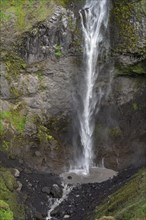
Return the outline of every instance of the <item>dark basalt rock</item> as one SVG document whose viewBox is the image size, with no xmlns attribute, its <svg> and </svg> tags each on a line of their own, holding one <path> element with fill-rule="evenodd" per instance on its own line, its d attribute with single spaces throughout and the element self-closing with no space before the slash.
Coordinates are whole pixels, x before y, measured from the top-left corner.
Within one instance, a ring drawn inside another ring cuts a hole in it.
<svg viewBox="0 0 146 220">
<path fill-rule="evenodd" d="M 35 217 L 36 220 L 45 220 L 45 219 L 41 213 L 37 212 L 36 212 L 34 217 Z"/>
<path fill-rule="evenodd" d="M 42 190 L 43 193 L 47 193 L 49 195 L 51 190 L 50 187 L 43 187 Z"/>
<path fill-rule="evenodd" d="M 64 7 L 58 6 L 51 17 L 47 19 L 43 22 L 41 22 L 35 26 L 34 27 L 31 32 L 26 32 L 21 40 L 21 42 L 18 49 L 21 56 L 29 63 L 37 62 L 46 59 L 46 58 L 55 56 L 59 58 L 63 56 L 74 52 L 79 50 L 73 42 L 78 41 L 78 37 L 81 37 L 73 34 L 75 32 L 76 28 L 76 18 L 73 10 L 62 8 Z"/>
<path fill-rule="evenodd" d="M 63 193 L 63 188 L 62 187 L 57 185 L 58 184 L 53 184 L 53 185 L 50 190 L 50 194 L 55 198 L 61 198 Z"/>
</svg>

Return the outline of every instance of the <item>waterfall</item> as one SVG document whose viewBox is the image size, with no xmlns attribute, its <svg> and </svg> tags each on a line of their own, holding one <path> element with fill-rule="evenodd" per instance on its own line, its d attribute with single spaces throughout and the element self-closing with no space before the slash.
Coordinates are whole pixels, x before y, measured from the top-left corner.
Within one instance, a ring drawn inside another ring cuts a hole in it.
<svg viewBox="0 0 146 220">
<path fill-rule="evenodd" d="M 100 110 L 101 102 L 104 96 L 108 94 L 109 90 L 108 86 L 103 86 L 102 76 L 100 77 L 104 72 L 105 76 L 106 74 L 104 67 L 106 62 L 105 59 L 107 54 L 109 50 L 108 31 L 109 9 L 109 4 L 110 0 L 87 0 L 84 8 L 79 11 L 81 22 L 83 34 L 84 43 L 83 47 L 84 49 L 83 57 L 84 65 L 84 72 L 81 83 L 80 87 L 78 105 L 82 107 L 76 109 L 78 122 L 77 125 L 79 129 L 78 135 L 80 140 L 80 144 L 83 150 L 79 157 L 75 156 L 77 160 L 75 165 L 73 165 L 69 172 L 62 173 L 61 176 L 65 185 L 63 195 L 61 199 L 55 201 L 52 205 L 48 213 L 47 220 L 51 219 L 51 213 L 60 203 L 64 201 L 72 189 L 69 184 L 74 185 L 80 183 L 103 182 L 117 174 L 116 172 L 108 169 L 104 169 L 104 158 L 102 158 L 101 168 L 94 167 L 93 160 L 94 159 L 93 152 L 93 136 L 95 125 L 95 117 Z M 109 86 L 111 83 L 111 77 L 109 73 L 109 75 L 106 80 Z M 108 69 L 108 74 L 110 71 Z"/>
<path fill-rule="evenodd" d="M 108 28 L 109 12 L 109 0 L 86 0 L 85 6 L 79 12 L 81 18 L 81 22 L 84 42 L 83 46 L 84 50 L 83 57 L 84 66 L 84 70 L 82 89 L 80 93 L 80 100 L 82 107 L 77 110 L 78 119 L 79 123 L 79 130 L 80 142 L 83 149 L 82 155 L 79 159 L 78 163 L 77 168 L 82 169 L 88 174 L 90 169 L 93 165 L 93 144 L 94 146 L 93 139 L 93 134 L 95 126 L 95 116 L 99 110 L 103 96 L 105 95 L 105 90 L 101 87 L 96 88 L 97 83 L 99 77 L 102 72 L 101 70 L 103 65 L 103 56 L 105 59 L 106 52 L 108 52 L 108 41 L 106 38 Z"/>
</svg>

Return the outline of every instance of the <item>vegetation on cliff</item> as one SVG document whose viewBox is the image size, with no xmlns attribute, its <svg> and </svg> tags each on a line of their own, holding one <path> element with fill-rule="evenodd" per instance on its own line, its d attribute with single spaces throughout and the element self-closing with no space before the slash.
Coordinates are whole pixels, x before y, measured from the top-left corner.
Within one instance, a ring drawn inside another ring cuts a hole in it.
<svg viewBox="0 0 146 220">
<path fill-rule="evenodd" d="M 70 91 L 67 87 L 71 87 L 72 72 L 76 74 L 75 66 L 80 66 L 75 62 L 65 60 L 65 50 L 71 49 L 71 56 L 74 57 L 74 50 L 76 46 L 81 53 L 81 46 L 80 31 L 78 25 L 74 26 L 73 19 L 79 21 L 78 17 L 74 17 L 76 12 L 69 15 L 66 9 L 64 25 L 68 22 L 66 29 L 70 32 L 65 31 L 64 26 L 58 22 L 51 30 L 50 35 L 46 35 L 47 40 L 52 35 L 56 42 L 51 45 L 54 51 L 54 56 L 48 59 L 49 55 L 48 50 L 46 50 L 48 57 L 43 56 L 43 61 L 38 61 L 36 56 L 31 65 L 18 56 L 18 49 L 29 47 L 28 54 L 35 55 L 39 44 L 46 49 L 48 45 L 43 42 L 43 27 L 46 33 L 50 31 L 47 26 L 48 18 L 53 17 L 51 25 L 56 19 L 53 14 L 58 6 L 68 7 L 84 1 L 83 0 L 5 0 L 0 2 L 1 12 L 0 11 L 1 29 L 1 61 L 2 70 L 1 79 L 3 80 L 1 90 L 2 97 L 0 104 L 2 103 L 2 109 L 0 113 L 0 151 L 5 151 L 7 155 L 14 159 L 18 156 L 23 162 L 36 169 L 47 168 L 54 171 L 58 165 L 58 169 L 67 162 L 70 155 L 70 146 L 72 133 L 68 135 L 68 129 L 71 122 L 70 115 L 72 106 L 65 104 L 70 101 Z M 144 152 L 143 144 L 145 140 L 145 123 L 143 113 L 146 107 L 145 103 L 142 98 L 142 104 L 138 102 L 144 95 L 144 80 L 143 79 L 146 75 L 146 41 L 144 41 L 144 33 L 143 29 L 146 12 L 146 5 L 145 0 L 136 1 L 122 0 L 113 0 L 113 5 L 111 11 L 111 23 L 113 38 L 111 37 L 113 53 L 115 60 L 115 68 L 114 72 L 116 76 L 128 77 L 132 79 L 133 76 L 138 78 L 137 88 L 132 89 L 130 83 L 128 84 L 129 90 L 125 88 L 125 83 L 120 89 L 119 82 L 115 100 L 110 105 L 112 113 L 112 105 L 119 110 L 117 119 L 116 114 L 110 115 L 109 125 L 111 120 L 113 124 L 111 128 L 107 126 L 102 129 L 99 125 L 97 128 L 97 139 L 96 143 L 100 143 L 101 135 L 107 132 L 109 137 L 114 142 L 113 148 L 118 148 L 116 156 L 114 160 L 117 167 L 117 156 L 120 157 L 121 147 L 125 150 L 124 154 L 128 157 L 127 162 L 131 156 L 126 152 L 133 151 Z M 144 220 L 146 217 L 146 190 L 145 186 L 146 178 L 146 170 L 144 169 L 137 174 L 123 187 L 111 196 L 101 205 L 96 208 L 95 219 L 103 218 L 103 215 L 112 216 L 117 220 Z M 24 220 L 24 208 L 21 204 L 16 190 L 18 185 L 10 170 L 0 167 L 0 220 L 11 220 L 15 219 L 20 220 Z M 124 141 L 128 142 L 125 148 L 122 146 L 120 141 L 123 136 L 123 131 L 128 134 Z M 125 93 L 126 101 L 118 102 L 125 95 L 120 95 L 122 89 Z M 28 41 L 20 43 L 26 33 Z M 111 147 L 109 155 L 113 158 L 113 149 Z M 72 41 L 66 49 L 66 45 L 68 41 Z M 132 149 L 136 144 L 140 149 Z M 61 42 L 62 41 L 65 49 L 63 52 Z M 53 29 L 57 28 L 55 34 L 53 35 Z M 126 123 L 120 127 L 121 121 Z M 40 50 L 41 56 L 44 50 Z M 80 59 L 78 55 L 78 63 L 80 63 Z M 106 120 L 105 116 L 101 124 Z M 101 148 L 103 148 L 103 143 L 101 142 Z M 138 93 L 141 95 L 135 98 Z M 60 14 L 61 19 L 64 14 Z M 70 7 L 72 10 L 76 7 Z M 68 35 L 66 38 L 61 37 Z M 108 137 L 105 135 L 104 140 Z M 135 135 L 137 138 L 135 142 Z"/>
<path fill-rule="evenodd" d="M 107 198 L 103 203 L 96 208 L 95 217 L 93 218 L 97 220 L 99 219 L 103 216 L 112 216 L 117 220 L 144 220 L 146 216 L 146 169 L 142 169 L 129 180 L 131 181 L 128 182 L 120 189 L 112 195 Z"/>
<path fill-rule="evenodd" d="M 5 219 L 9 220 L 13 220 L 13 213 L 10 209 L 9 205 L 5 202 L 2 200 L 0 200 L 0 219 L 3 220 L 7 220 Z"/>
<path fill-rule="evenodd" d="M 2 25 L 2 27 L 4 23 L 5 25 L 11 22 L 12 27 L 13 25 L 14 31 L 16 31 L 23 32 L 29 29 L 35 23 L 40 21 L 44 19 L 51 14 L 51 12 L 55 6 L 54 1 L 52 0 L 48 2 L 49 1 L 43 0 L 44 1 L 25 0 L 26 1 L 20 0 L 17 1 L 13 0 L 5 0 L 7 1 L 2 1 L 0 2 L 1 10 L 0 16 Z"/>
<path fill-rule="evenodd" d="M 10 22 L 13 27 L 15 31 L 23 32 L 27 30 L 33 26 L 36 23 L 43 20 L 47 17 L 51 15 L 55 7 L 58 5 L 66 7 L 69 4 L 74 3 L 78 0 L 73 1 L 67 0 L 49 0 L 51 1 L 45 0 L 40 0 L 42 1 L 36 0 L 6 0 L 4 1 L 0 1 L 0 9 L 1 7 L 0 15 L 1 25 L 5 24 L 5 25 L 9 23 Z M 80 0 L 81 3 L 82 0 Z"/>
<path fill-rule="evenodd" d="M 143 60 L 143 61 L 132 64 L 127 65 L 123 65 L 117 62 L 115 65 L 115 70 L 116 76 L 122 76 L 137 77 L 146 76 L 146 62 L 145 62 L 146 60 Z"/>
<path fill-rule="evenodd" d="M 146 5 L 145 0 L 136 1 L 130 0 L 132 1 L 122 0 L 113 0 L 113 4 L 111 12 L 110 20 L 111 24 L 111 33 L 112 53 L 116 58 L 115 67 L 116 65 L 116 71 L 117 76 L 132 76 L 136 77 L 141 76 L 146 76 L 146 43 L 145 39 L 146 31 Z"/>
<path fill-rule="evenodd" d="M 3 220 L 13 220 L 14 218 L 18 220 L 23 220 L 25 219 L 24 214 L 24 208 L 21 202 L 20 203 L 20 198 L 19 198 L 17 193 L 16 192 L 17 187 L 18 189 L 18 185 L 14 177 L 8 169 L 0 167 L 0 219 Z"/>
<path fill-rule="evenodd" d="M 142 56 L 146 55 L 145 49 L 146 47 L 145 36 L 144 38 L 145 32 L 145 26 L 143 23 L 145 20 L 146 13 L 145 6 L 145 2 L 144 0 L 136 1 L 132 1 L 122 0 L 124 1 L 118 0 L 113 0 L 113 5 L 111 13 L 111 23 L 113 24 L 114 42 L 114 50 L 117 52 L 128 53 L 126 52 L 133 53 L 137 53 Z"/>
</svg>

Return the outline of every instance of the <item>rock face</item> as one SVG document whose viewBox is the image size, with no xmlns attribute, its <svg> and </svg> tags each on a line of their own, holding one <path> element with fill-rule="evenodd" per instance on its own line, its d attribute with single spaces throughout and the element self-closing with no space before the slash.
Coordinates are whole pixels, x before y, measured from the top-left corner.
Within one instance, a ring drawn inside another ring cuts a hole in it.
<svg viewBox="0 0 146 220">
<path fill-rule="evenodd" d="M 60 6 L 56 7 L 54 12 L 51 17 L 50 17 L 43 22 L 42 22 L 38 25 L 34 26 L 31 32 L 25 33 L 24 37 L 22 39 L 21 45 L 19 49 L 21 56 L 26 59 L 27 62 L 30 63 L 40 61 L 46 59 L 46 58 L 54 55 L 59 58 L 59 57 L 63 56 L 63 54 L 73 53 L 75 49 L 75 45 L 77 38 L 73 33 L 75 32 L 76 26 L 76 18 L 73 11 L 68 9 L 64 8 Z"/>
<path fill-rule="evenodd" d="M 49 156 L 53 157 L 56 148 L 57 152 L 59 147 L 63 154 L 64 149 L 61 149 L 62 143 L 60 143 L 61 139 L 68 139 L 67 135 L 71 120 L 73 87 L 74 81 L 73 74 L 78 74 L 79 68 L 78 62 L 74 56 L 70 57 L 62 58 L 59 60 L 48 59 L 34 65 L 22 70 L 21 69 L 17 70 L 17 76 L 12 75 L 10 78 L 7 78 L 8 74 L 7 69 L 7 63 L 2 63 L 3 72 L 2 72 L 1 95 L 1 108 L 2 130 L 2 137 L 7 142 L 3 142 L 10 147 L 15 145 L 14 152 L 20 154 L 20 151 L 25 156 L 32 148 L 32 153 L 35 157 L 38 165 L 38 160 L 42 160 L 42 157 L 37 157 L 35 152 L 39 151 L 40 155 L 44 155 L 44 149 L 40 148 L 44 146 L 48 152 Z M 64 155 L 62 159 L 64 160 Z M 43 160 L 47 160 L 47 158 Z"/>
<path fill-rule="evenodd" d="M 146 148 L 145 150 L 146 142 L 145 136 L 146 122 L 145 114 L 146 108 L 146 64 L 146 45 L 145 41 L 146 33 L 146 19 L 145 2 L 141 1 L 137 2 L 133 1 L 113 1 L 113 5 L 112 5 L 110 21 L 111 43 L 111 51 L 114 62 L 113 79 L 111 85 L 111 89 L 107 101 L 103 104 L 100 112 L 97 118 L 97 123 L 95 131 L 95 141 L 96 149 L 95 149 L 98 161 L 104 160 L 106 166 L 111 166 L 120 169 L 132 165 L 138 166 L 145 163 L 146 155 Z"/>
<path fill-rule="evenodd" d="M 114 168 L 122 169 L 130 165 L 138 166 L 144 164 L 146 155 L 145 148 L 146 139 L 145 138 L 146 121 L 145 117 L 146 105 L 145 106 L 146 98 L 146 83 L 145 79 L 129 78 L 123 77 L 119 77 L 114 79 L 112 85 L 112 90 L 107 102 L 103 104 L 97 118 L 97 122 L 95 130 L 96 152 L 98 162 L 104 160 L 104 165 L 107 167 L 111 166 Z"/>
<path fill-rule="evenodd" d="M 111 14 L 111 28 L 112 30 L 111 35 L 112 47 L 118 52 L 122 53 L 126 53 L 128 52 L 134 55 L 134 54 L 138 53 L 141 56 L 145 54 L 145 49 L 146 25 L 145 20 L 146 20 L 145 16 L 146 12 L 145 5 L 145 1 L 143 0 L 137 1 L 137 2 L 133 0 L 130 1 L 126 0 L 121 1 L 119 0 L 112 0 L 112 5 L 113 3 Z"/>
<path fill-rule="evenodd" d="M 59 171 L 65 166 L 69 166 L 69 161 L 71 157 L 72 119 L 72 115 L 74 107 L 74 102 L 73 98 L 79 84 L 78 77 L 81 73 L 81 61 L 82 49 L 80 25 L 78 10 L 82 1 L 71 3 L 67 9 L 58 3 L 57 6 L 54 0 L 49 3 L 33 3 L 30 6 L 27 1 L 21 5 L 24 16 L 22 20 L 27 21 L 29 24 L 18 23 L 18 16 L 15 12 L 10 13 L 8 5 L 3 5 L 4 15 L 8 17 L 2 21 L 2 38 L 1 83 L 0 98 L 1 111 L 0 116 L 1 120 L 0 129 L 2 150 L 8 152 L 12 157 L 18 156 L 30 166 L 36 169 Z M 146 107 L 146 86 L 145 79 L 146 71 L 145 60 L 146 56 L 145 49 L 145 40 L 146 33 L 145 20 L 145 3 L 143 0 L 139 1 L 113 1 L 112 2 L 110 23 L 111 41 L 111 51 L 113 74 L 113 79 L 109 93 L 108 99 L 103 102 L 101 110 L 97 117 L 95 133 L 95 145 L 96 161 L 100 162 L 104 158 L 106 167 L 120 169 L 138 162 L 144 163 L 145 157 L 145 149 L 146 141 L 145 137 L 146 123 L 145 113 Z M 32 7 L 39 11 L 41 7 L 43 11 L 43 18 L 39 14 L 37 19 Z M 12 6 L 14 12 L 19 7 L 15 3 Z M 31 10 L 32 17 L 29 16 Z"/>
<path fill-rule="evenodd" d="M 59 169 L 65 165 L 64 160 L 66 157 L 66 166 L 68 163 L 68 156 L 69 150 L 68 146 L 71 144 L 69 131 L 71 126 L 71 117 L 73 106 L 72 98 L 74 91 L 75 75 L 78 75 L 80 68 L 80 47 L 79 42 L 80 32 L 77 28 L 75 13 L 72 9 L 67 9 L 58 4 L 58 6 L 52 3 L 46 5 L 48 12 L 45 20 L 35 24 L 30 30 L 20 34 L 17 37 L 17 41 L 12 42 L 8 35 L 16 35 L 15 30 L 9 29 L 9 33 L 5 37 L 6 31 L 5 26 L 10 26 L 11 22 L 2 21 L 4 22 L 2 27 L 4 31 L 2 38 L 3 48 L 2 52 L 1 71 L 1 136 L 3 150 L 8 150 L 13 155 L 19 156 L 31 166 L 37 169 L 50 169 L 55 167 Z M 29 9 L 26 1 L 22 6 L 24 10 Z M 40 6 L 34 3 L 34 8 Z M 26 11 L 26 20 L 28 15 Z M 15 49 L 13 48 L 15 44 Z"/>
<path fill-rule="evenodd" d="M 123 75 L 129 75 L 129 76 L 133 74 L 138 75 L 145 75 L 146 71 L 145 58 L 146 60 L 146 45 L 145 41 L 146 35 L 146 18 L 145 1 L 142 0 L 137 2 L 133 1 L 115 1 L 113 0 L 113 7 L 111 13 L 110 22 L 111 22 L 110 26 L 111 30 L 111 40 L 112 52 L 115 57 L 115 60 L 116 74 Z"/>
</svg>

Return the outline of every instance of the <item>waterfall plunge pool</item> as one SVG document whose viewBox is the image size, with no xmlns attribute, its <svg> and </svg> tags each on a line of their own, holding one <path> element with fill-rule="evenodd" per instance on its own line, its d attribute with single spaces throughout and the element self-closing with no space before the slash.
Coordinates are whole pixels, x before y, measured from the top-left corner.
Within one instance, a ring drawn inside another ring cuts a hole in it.
<svg viewBox="0 0 146 220">
<path fill-rule="evenodd" d="M 74 185 L 79 184 L 96 183 L 100 183 L 112 178 L 118 174 L 116 171 L 110 169 L 98 167 L 92 167 L 91 169 L 90 167 L 90 172 L 88 174 L 84 171 L 86 170 L 78 169 L 68 171 L 70 172 L 65 172 L 61 174 L 61 178 L 62 178 L 64 183 L 67 184 L 72 184 Z"/>
</svg>

